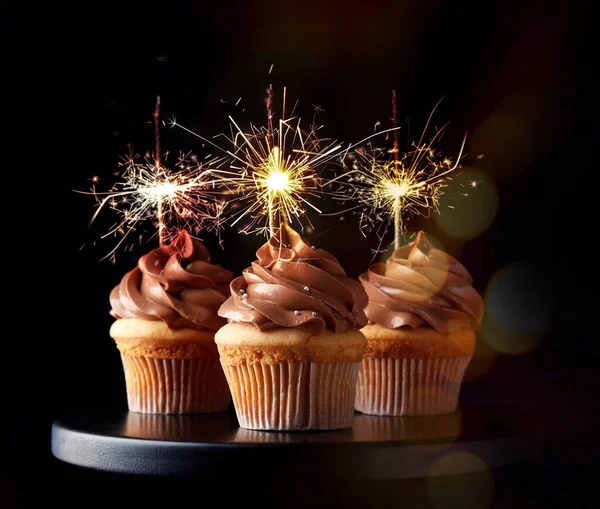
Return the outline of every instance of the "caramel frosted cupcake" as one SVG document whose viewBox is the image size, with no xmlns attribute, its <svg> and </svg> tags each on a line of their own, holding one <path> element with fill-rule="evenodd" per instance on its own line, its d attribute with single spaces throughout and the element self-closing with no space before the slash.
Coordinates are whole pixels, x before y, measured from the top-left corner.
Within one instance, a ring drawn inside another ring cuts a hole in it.
<svg viewBox="0 0 600 509">
<path fill-rule="evenodd" d="M 289 226 L 283 225 L 257 252 L 257 260 L 230 284 L 231 295 L 219 310 L 219 315 L 228 319 L 228 323 L 217 332 L 215 339 L 230 389 L 239 423 L 242 428 L 262 430 L 348 429 L 352 423 L 358 371 L 367 341 L 360 330 L 367 322 L 364 312 L 368 297 L 359 282 L 348 277 L 336 258 L 327 251 L 312 248 Z"/>
<path fill-rule="evenodd" d="M 374 264 L 359 278 L 369 297 L 369 302 L 365 310 L 369 323 L 362 330 L 368 341 L 359 376 L 355 409 L 363 413 L 374 415 L 432 415 L 450 413 L 456 410 L 463 375 L 474 353 L 476 337 L 475 333 L 481 322 L 483 314 L 483 300 L 472 285 L 472 277 L 461 263 L 447 253 L 434 248 L 423 232 L 419 232 L 413 242 L 395 250 L 387 262 Z"/>
<path fill-rule="evenodd" d="M 126 274 L 110 294 L 111 313 L 116 319 L 109 331 L 120 352 L 125 375 L 129 411 L 156 414 L 181 414 L 219 412 L 228 408 L 231 398 L 225 377 L 219 361 L 217 348 L 214 339 L 215 332 L 227 322 L 216 313 L 225 299 L 233 273 L 217 265 L 211 264 L 208 250 L 198 241 L 183 230 L 171 244 L 154 249 L 139 259 L 137 267 Z"/>
</svg>

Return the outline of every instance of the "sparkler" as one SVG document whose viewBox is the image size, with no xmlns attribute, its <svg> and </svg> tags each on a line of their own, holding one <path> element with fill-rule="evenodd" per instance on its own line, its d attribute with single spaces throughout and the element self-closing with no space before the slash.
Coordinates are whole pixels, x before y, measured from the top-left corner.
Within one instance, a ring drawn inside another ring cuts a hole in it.
<svg viewBox="0 0 600 509">
<path fill-rule="evenodd" d="M 392 97 L 394 144 L 391 150 L 375 147 L 370 143 L 344 155 L 341 161 L 344 172 L 329 182 L 339 184 L 335 198 L 344 201 L 348 200 L 355 204 L 345 211 L 360 210 L 359 226 L 362 232 L 367 226 L 379 223 L 377 231 L 381 246 L 385 234 L 393 220 L 394 228 L 394 248 L 400 247 L 402 236 L 406 234 L 406 221 L 416 215 L 427 215 L 433 210 L 439 213 L 440 198 L 447 181 L 451 179 L 450 174 L 458 168 L 466 140 L 466 133 L 455 163 L 434 148 L 448 124 L 437 130 L 429 141 L 423 141 L 434 113 L 441 101 L 436 104 L 430 115 L 418 141 L 412 143 L 410 149 L 401 154 L 398 146 L 396 94 L 393 90 Z M 395 156 L 391 160 L 387 154 L 391 153 Z M 352 164 L 349 168 L 347 160 Z"/>
<path fill-rule="evenodd" d="M 118 219 L 101 238 L 120 235 L 120 240 L 102 260 L 110 257 L 114 261 L 115 253 L 138 228 L 144 222 L 150 220 L 156 223 L 159 244 L 164 245 L 173 239 L 182 228 L 197 234 L 202 230 L 219 232 L 221 225 L 221 217 L 225 204 L 217 199 L 219 192 L 213 174 L 212 165 L 220 163 L 218 159 L 212 158 L 203 164 L 191 153 L 181 154 L 172 170 L 165 165 L 169 153 L 162 154 L 160 149 L 159 118 L 160 99 L 158 99 L 154 113 L 155 129 L 155 153 L 142 156 L 131 151 L 119 161 L 119 167 L 124 168 L 121 174 L 121 179 L 106 192 L 96 191 L 97 176 L 92 179 L 93 185 L 89 192 L 75 191 L 79 193 L 92 195 L 95 199 L 97 208 L 90 221 L 90 225 L 97 219 L 102 210 L 109 208 L 117 214 Z"/>
<path fill-rule="evenodd" d="M 172 125 L 179 127 L 223 151 L 231 162 L 227 169 L 217 169 L 214 173 L 219 175 L 219 182 L 233 197 L 231 211 L 223 221 L 235 225 L 244 219 L 250 221 L 241 229 L 241 233 L 262 233 L 272 236 L 282 223 L 300 222 L 309 207 L 317 212 L 322 213 L 310 200 L 321 196 L 324 185 L 320 175 L 323 165 L 338 156 L 342 145 L 332 140 L 319 139 L 317 135 L 316 116 L 319 109 L 315 109 L 312 123 L 307 130 L 303 129 L 301 119 L 295 115 L 296 104 L 287 118 L 286 115 L 286 88 L 283 89 L 282 112 L 278 122 L 273 122 L 273 89 L 271 85 L 266 94 L 267 125 L 259 127 L 251 124 L 249 132 L 244 132 L 230 116 L 232 131 L 230 137 L 225 137 L 230 148 L 222 148 L 172 120 Z"/>
</svg>

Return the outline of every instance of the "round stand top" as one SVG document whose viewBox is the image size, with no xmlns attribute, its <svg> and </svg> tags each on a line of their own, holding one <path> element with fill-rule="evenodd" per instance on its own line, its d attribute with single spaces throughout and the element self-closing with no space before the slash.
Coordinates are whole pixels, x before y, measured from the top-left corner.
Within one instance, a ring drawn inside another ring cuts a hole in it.
<svg viewBox="0 0 600 509">
<path fill-rule="evenodd" d="M 129 474 L 220 477 L 267 475 L 271 477 L 299 475 L 303 478 L 383 480 L 461 474 L 499 467 L 534 458 L 540 454 L 542 445 L 542 431 L 534 420 L 513 410 L 481 405 L 463 405 L 455 413 L 436 416 L 402 417 L 385 417 L 355 414 L 352 427 L 347 429 L 322 431 L 258 431 L 241 428 L 232 412 L 197 415 L 157 415 L 128 412 L 82 412 L 57 419 L 52 425 L 51 450 L 56 458 L 71 464 L 103 471 Z"/>
</svg>

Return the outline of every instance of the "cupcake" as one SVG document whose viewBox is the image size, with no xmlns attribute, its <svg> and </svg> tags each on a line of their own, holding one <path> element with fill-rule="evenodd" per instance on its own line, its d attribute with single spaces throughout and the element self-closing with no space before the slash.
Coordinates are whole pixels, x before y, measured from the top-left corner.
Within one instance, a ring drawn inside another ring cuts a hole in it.
<svg viewBox="0 0 600 509">
<path fill-rule="evenodd" d="M 364 310 L 368 297 L 359 282 L 348 277 L 336 258 L 327 251 L 312 247 L 292 228 L 284 224 L 256 253 L 258 259 L 230 284 L 231 295 L 219 309 L 219 315 L 229 321 L 215 335 L 221 361 L 229 386 L 240 428 L 260 430 L 288 430 L 339 429 L 352 427 L 358 372 L 367 341 L 360 330 L 367 322 Z"/>
<path fill-rule="evenodd" d="M 395 250 L 386 263 L 376 263 L 358 277 L 370 298 L 365 311 L 369 322 L 362 330 L 368 341 L 359 375 L 355 408 L 364 414 L 393 416 L 414 415 L 433 415 L 451 413 L 456 410 L 464 373 L 474 353 L 477 331 L 483 316 L 483 300 L 472 285 L 472 277 L 462 264 L 450 255 L 434 247 L 423 232 L 419 232 L 413 242 Z"/>
<path fill-rule="evenodd" d="M 128 407 L 130 411 L 154 414 L 183 414 L 216 412 L 226 410 L 232 399 L 219 361 L 218 352 L 214 339 L 215 332 L 227 321 L 216 313 L 225 300 L 233 273 L 219 266 L 210 263 L 210 256 L 204 245 L 185 231 L 181 231 L 171 244 L 159 247 L 140 257 L 137 266 L 126 274 L 110 294 L 111 315 L 116 318 L 109 331 L 120 352 L 125 376 Z"/>
</svg>

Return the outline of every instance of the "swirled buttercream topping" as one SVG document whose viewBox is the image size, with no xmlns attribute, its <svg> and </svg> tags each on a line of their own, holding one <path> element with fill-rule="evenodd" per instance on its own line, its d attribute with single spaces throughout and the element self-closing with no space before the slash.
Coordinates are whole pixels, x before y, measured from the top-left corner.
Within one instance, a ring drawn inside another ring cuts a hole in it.
<svg viewBox="0 0 600 509">
<path fill-rule="evenodd" d="M 217 330 L 227 322 L 216 313 L 225 300 L 228 293 L 228 286 L 234 274 L 220 266 L 210 263 L 210 255 L 202 243 L 189 235 L 186 231 L 182 231 L 169 245 L 159 247 L 140 257 L 137 267 L 127 273 L 110 294 L 111 315 L 117 318 L 141 318 L 149 320 L 162 320 L 172 329 L 186 328 L 204 330 Z"/>
<path fill-rule="evenodd" d="M 313 334 L 319 334 L 327 329 L 337 332 L 343 332 L 351 328 L 361 328 L 368 323 L 363 309 L 367 303 L 366 293 L 358 281 L 348 277 L 336 258 L 325 250 L 313 248 L 292 228 L 284 224 L 256 253 L 258 259 L 230 284 L 231 295 L 219 310 L 219 315 L 226 318 L 231 322 L 250 322 L 261 330 L 278 327 L 301 328 Z"/>
<path fill-rule="evenodd" d="M 365 311 L 369 321 L 391 329 L 403 327 L 415 328 L 423 326 L 429 326 L 441 332 L 479 328 L 483 315 L 483 301 L 480 295 L 472 286 L 473 279 L 464 266 L 457 260 L 448 254 L 434 247 L 423 232 L 420 232 L 412 243 L 396 249 L 386 263 L 374 263 L 359 278 L 368 295 L 369 301 Z"/>
</svg>

